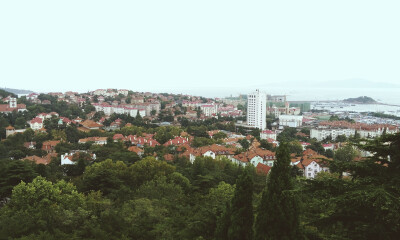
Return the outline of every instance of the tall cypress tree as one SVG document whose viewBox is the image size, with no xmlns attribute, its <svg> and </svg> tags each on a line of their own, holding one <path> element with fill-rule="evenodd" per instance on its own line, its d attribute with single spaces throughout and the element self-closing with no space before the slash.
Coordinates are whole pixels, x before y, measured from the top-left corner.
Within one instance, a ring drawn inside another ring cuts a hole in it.
<svg viewBox="0 0 400 240">
<path fill-rule="evenodd" d="M 284 239 L 301 239 L 299 232 L 299 217 L 297 201 L 295 196 L 292 191 L 293 187 L 290 172 L 290 154 L 287 143 L 282 143 L 277 152 L 277 160 L 272 169 L 266 187 L 263 192 L 261 202 L 257 212 L 257 217 L 255 223 L 255 239 L 260 240 L 269 239 L 267 240 Z"/>
<path fill-rule="evenodd" d="M 253 223 L 254 221 L 252 199 L 253 201 L 253 182 L 249 172 L 251 170 L 246 168 L 242 173 L 237 181 L 234 195 L 232 199 L 231 208 L 231 224 L 228 231 L 228 240 L 251 240 L 253 236 Z"/>
<path fill-rule="evenodd" d="M 230 202 L 228 202 L 224 211 L 217 221 L 217 225 L 215 233 L 215 239 L 218 240 L 228 240 L 228 231 L 231 224 L 231 211 Z"/>
</svg>

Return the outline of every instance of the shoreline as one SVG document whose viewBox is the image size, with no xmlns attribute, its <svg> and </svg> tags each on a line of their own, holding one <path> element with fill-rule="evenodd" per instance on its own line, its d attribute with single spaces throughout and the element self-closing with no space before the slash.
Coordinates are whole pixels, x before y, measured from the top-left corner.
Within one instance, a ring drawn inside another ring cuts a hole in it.
<svg viewBox="0 0 400 240">
<path fill-rule="evenodd" d="M 382 105 L 389 106 L 400 107 L 400 105 L 398 104 L 394 104 L 378 102 L 372 103 L 353 103 L 345 102 L 342 100 L 323 100 L 313 101 L 307 100 L 303 101 L 298 100 L 294 101 L 287 101 L 290 103 L 310 103 L 310 104 L 314 102 L 318 102 L 335 103 L 344 103 L 349 104 L 366 105 Z"/>
</svg>

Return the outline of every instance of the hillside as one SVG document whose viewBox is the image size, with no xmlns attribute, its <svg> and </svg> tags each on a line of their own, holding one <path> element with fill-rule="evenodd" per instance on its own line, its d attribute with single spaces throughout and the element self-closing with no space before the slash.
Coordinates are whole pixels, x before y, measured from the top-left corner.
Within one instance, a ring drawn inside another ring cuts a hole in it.
<svg viewBox="0 0 400 240">
<path fill-rule="evenodd" d="M 17 95 L 20 94 L 27 94 L 34 93 L 33 91 L 29 90 L 16 89 L 8 88 L 0 88 L 0 90 L 3 90 Z"/>
<path fill-rule="evenodd" d="M 16 95 L 8 91 L 6 91 L 2 89 L 0 89 L 0 98 L 4 98 L 10 96 L 10 95 L 14 96 Z"/>
<path fill-rule="evenodd" d="M 361 96 L 356 98 L 352 98 L 344 99 L 343 101 L 348 103 L 363 104 L 373 104 L 378 102 L 376 101 L 370 97 L 365 96 Z"/>
</svg>

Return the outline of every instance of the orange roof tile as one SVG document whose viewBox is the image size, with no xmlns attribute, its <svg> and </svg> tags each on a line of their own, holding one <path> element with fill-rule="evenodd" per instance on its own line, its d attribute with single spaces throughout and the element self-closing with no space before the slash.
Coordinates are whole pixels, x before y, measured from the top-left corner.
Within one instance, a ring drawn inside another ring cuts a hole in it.
<svg viewBox="0 0 400 240">
<path fill-rule="evenodd" d="M 25 158 L 24 159 L 35 162 L 37 164 L 42 164 L 46 165 L 50 163 L 51 162 L 47 159 L 39 157 L 35 155 L 31 156 L 29 156 Z"/>
<path fill-rule="evenodd" d="M 258 163 L 257 167 L 256 165 L 256 170 L 257 174 L 263 175 L 267 175 L 271 169 L 272 168 L 267 165 L 260 163 Z"/>
</svg>

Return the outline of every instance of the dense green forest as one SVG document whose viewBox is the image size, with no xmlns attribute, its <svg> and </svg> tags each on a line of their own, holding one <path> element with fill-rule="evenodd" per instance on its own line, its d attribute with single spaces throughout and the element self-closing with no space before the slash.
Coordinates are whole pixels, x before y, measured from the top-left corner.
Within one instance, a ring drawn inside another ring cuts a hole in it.
<svg viewBox="0 0 400 240">
<path fill-rule="evenodd" d="M 351 151 L 343 151 L 331 164 L 331 173 L 322 173 L 312 180 L 299 177 L 291 171 L 289 145 L 283 142 L 277 150 L 277 161 L 268 176 L 258 175 L 253 167 L 242 168 L 225 158 L 197 157 L 193 164 L 185 158 L 176 158 L 171 162 L 156 159 L 150 155 L 141 159 L 126 152 L 122 143 L 110 141 L 97 152 L 101 159 L 89 164 L 84 155 L 78 160 L 78 164 L 67 167 L 61 166 L 56 158 L 48 165 L 36 164 L 30 162 L 3 158 L 0 163 L 0 193 L 2 198 L 0 213 L 0 239 L 397 239 L 400 233 L 400 134 L 383 136 L 357 146 L 374 153 L 373 157 L 355 161 Z M 2 142 L 0 152 L 11 150 L 13 141 L 24 141 L 28 134 L 18 134 Z M 343 175 L 342 172 L 349 172 L 350 176 Z M 62 151 L 61 145 L 57 151 Z"/>
</svg>

